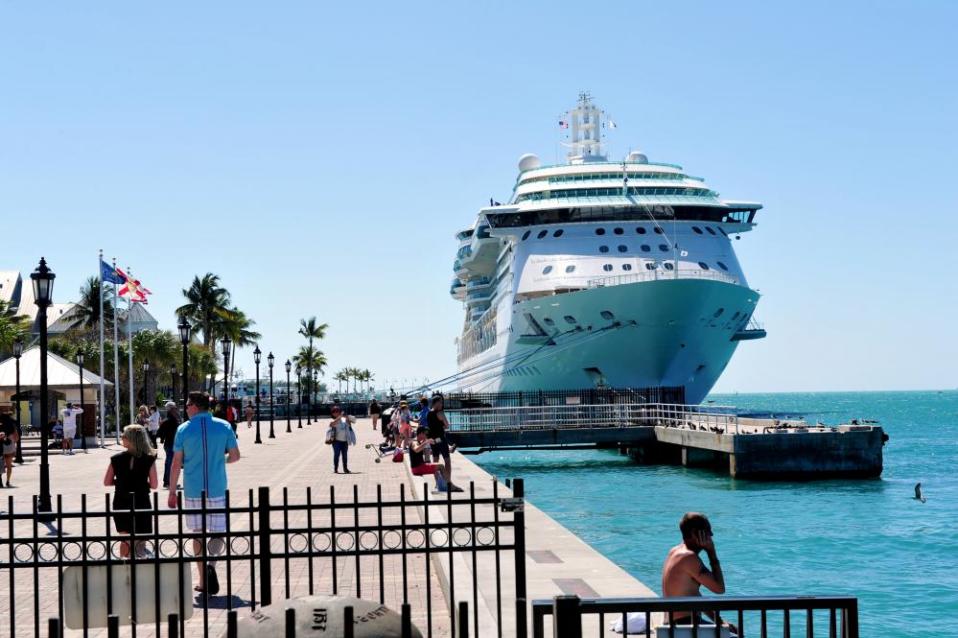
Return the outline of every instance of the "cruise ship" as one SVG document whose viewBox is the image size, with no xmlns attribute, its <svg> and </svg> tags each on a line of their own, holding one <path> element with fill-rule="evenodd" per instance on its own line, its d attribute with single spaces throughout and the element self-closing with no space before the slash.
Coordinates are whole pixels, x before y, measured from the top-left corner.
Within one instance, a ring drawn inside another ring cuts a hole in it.
<svg viewBox="0 0 958 638">
<path fill-rule="evenodd" d="M 567 163 L 546 167 L 535 154 L 522 155 L 510 201 L 481 208 L 471 226 L 457 233 L 458 246 L 450 295 L 465 305 L 464 329 L 457 340 L 458 372 L 455 383 L 460 391 L 490 393 L 602 389 L 672 389 L 673 402 L 701 403 L 722 373 L 740 342 L 765 337 L 765 330 L 753 318 L 760 293 L 750 288 L 734 250 L 734 240 L 753 228 L 760 203 L 723 199 L 700 178 L 690 175 L 679 165 L 651 161 L 642 152 L 632 151 L 620 162 L 604 155 L 604 135 L 614 125 L 587 94 L 580 94 L 576 105 L 558 123 L 567 133 Z"/>
</svg>

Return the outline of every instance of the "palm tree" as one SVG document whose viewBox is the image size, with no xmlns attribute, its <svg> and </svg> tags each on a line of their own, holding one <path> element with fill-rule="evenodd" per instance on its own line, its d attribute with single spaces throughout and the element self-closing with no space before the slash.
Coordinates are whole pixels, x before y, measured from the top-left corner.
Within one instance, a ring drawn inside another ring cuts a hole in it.
<svg viewBox="0 0 958 638">
<path fill-rule="evenodd" d="M 293 363 L 303 369 L 319 370 L 321 374 L 328 363 L 324 353 L 316 349 L 312 349 L 308 346 L 301 346 L 298 352 L 292 359 Z"/>
<path fill-rule="evenodd" d="M 100 305 L 102 296 L 104 319 L 105 317 L 104 331 L 109 332 L 112 328 L 114 317 L 114 311 L 111 297 L 101 290 L 100 282 L 98 277 L 89 277 L 80 290 L 80 299 L 74 306 L 71 313 L 73 319 L 68 329 L 82 331 L 91 334 L 98 333 L 100 321 Z"/>
<path fill-rule="evenodd" d="M 228 337 L 233 343 L 228 369 L 224 372 L 228 375 L 230 370 L 234 368 L 237 348 L 253 345 L 261 338 L 261 334 L 250 329 L 257 323 L 248 318 L 244 312 L 234 307 L 226 310 L 220 317 L 213 331 L 220 337 Z"/>
<path fill-rule="evenodd" d="M 219 276 L 208 272 L 201 278 L 196 275 L 189 288 L 182 291 L 188 302 L 175 310 L 178 317 L 185 317 L 203 333 L 203 345 L 212 351 L 215 346 L 216 332 L 224 319 L 230 316 L 230 293 L 220 285 Z"/>
<path fill-rule="evenodd" d="M 313 352 L 314 339 L 323 339 L 328 327 L 327 323 L 319 324 L 315 315 L 306 319 L 301 319 L 300 326 L 298 333 L 308 340 L 309 350 Z M 310 389 L 312 381 L 312 367 L 307 365 L 307 396 L 311 396 Z"/>
<path fill-rule="evenodd" d="M 30 323 L 28 317 L 21 315 L 17 315 L 6 301 L 0 300 L 0 352 L 5 353 L 9 352 L 18 337 L 25 337 L 29 329 Z"/>
<path fill-rule="evenodd" d="M 368 369 L 363 369 L 363 380 L 366 384 L 366 392 L 369 393 L 370 389 L 370 383 L 374 378 L 374 374 Z"/>
<path fill-rule="evenodd" d="M 349 377 L 347 372 L 348 368 L 344 368 L 336 372 L 336 373 L 332 378 L 338 382 L 338 391 L 340 395 L 342 392 L 342 382 L 347 380 L 347 392 L 348 390 L 348 381 Z"/>
</svg>

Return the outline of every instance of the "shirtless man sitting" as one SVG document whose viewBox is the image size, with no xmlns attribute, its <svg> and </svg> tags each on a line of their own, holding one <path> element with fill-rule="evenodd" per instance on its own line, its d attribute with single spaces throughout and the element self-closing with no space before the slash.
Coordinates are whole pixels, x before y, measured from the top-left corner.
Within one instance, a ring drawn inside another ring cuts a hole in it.
<svg viewBox="0 0 958 638">
<path fill-rule="evenodd" d="M 700 587 L 704 585 L 709 590 L 717 594 L 723 594 L 725 590 L 724 578 L 714 545 L 711 526 L 707 518 L 701 513 L 689 512 L 682 517 L 679 526 L 684 541 L 670 550 L 664 563 L 662 575 L 662 597 L 677 597 L 700 596 Z M 693 625 L 693 616 L 687 612 L 675 612 L 673 616 L 676 625 Z M 709 560 L 709 567 L 705 566 L 698 554 L 705 550 Z"/>
</svg>

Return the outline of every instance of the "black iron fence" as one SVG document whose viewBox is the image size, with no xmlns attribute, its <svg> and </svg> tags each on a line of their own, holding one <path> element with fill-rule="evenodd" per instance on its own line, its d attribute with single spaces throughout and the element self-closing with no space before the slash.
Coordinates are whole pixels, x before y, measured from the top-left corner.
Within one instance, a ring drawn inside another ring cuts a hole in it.
<svg viewBox="0 0 958 638">
<path fill-rule="evenodd" d="M 532 602 L 533 638 L 545 638 L 546 617 L 551 617 L 552 630 L 548 635 L 558 638 L 581 638 L 593 629 L 598 631 L 592 635 L 605 636 L 609 623 L 619 622 L 619 632 L 624 636 L 651 638 L 710 638 L 758 636 L 765 638 L 772 632 L 785 638 L 803 634 L 808 638 L 827 635 L 831 638 L 858 638 L 858 603 L 855 597 L 721 597 L 580 599 L 576 596 L 559 596 L 551 600 L 536 600 Z"/>
<path fill-rule="evenodd" d="M 479 634 L 481 607 L 497 628 L 497 635 L 526 635 L 525 551 L 522 479 L 515 479 L 511 497 L 501 497 L 498 483 L 469 487 L 465 493 L 431 498 L 426 488 L 421 498 L 410 498 L 401 483 L 397 495 L 386 498 L 378 485 L 375 498 L 361 499 L 356 485 L 348 495 L 334 489 L 306 490 L 294 503 L 286 489 L 273 494 L 266 486 L 239 496 L 227 493 L 224 503 L 202 498 L 197 509 L 185 508 L 182 498 L 172 510 L 161 506 L 154 492 L 151 508 L 114 510 L 108 494 L 103 500 L 81 497 L 78 509 L 67 509 L 59 496 L 50 515 L 33 511 L 16 511 L 12 496 L 0 516 L 0 608 L 6 612 L 0 623 L 0 637 L 79 634 L 96 635 L 208 636 L 235 630 L 236 623 L 272 604 L 308 596 L 347 596 L 400 612 L 403 624 L 418 627 L 423 636 Z M 221 585 L 219 594 L 193 592 L 194 574 L 213 568 Z M 494 584 L 494 600 L 487 589 L 479 590 L 480 571 L 485 585 Z M 291 622 L 303 610 L 284 611 Z M 116 533 L 115 523 L 133 534 Z M 514 587 L 503 591 L 502 582 L 514 582 Z"/>
<path fill-rule="evenodd" d="M 684 387 L 650 387 L 648 388 L 578 388 L 580 389 L 474 393 L 463 393 L 455 392 L 444 395 L 444 408 L 448 411 L 482 408 L 539 406 L 615 404 L 644 404 L 648 403 L 685 404 Z"/>
</svg>

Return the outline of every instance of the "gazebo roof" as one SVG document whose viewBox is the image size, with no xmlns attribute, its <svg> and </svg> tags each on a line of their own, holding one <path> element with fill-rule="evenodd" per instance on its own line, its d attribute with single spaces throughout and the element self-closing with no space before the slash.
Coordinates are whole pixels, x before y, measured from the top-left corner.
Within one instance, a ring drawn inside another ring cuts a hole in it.
<svg viewBox="0 0 958 638">
<path fill-rule="evenodd" d="M 47 371 L 48 387 L 55 388 L 79 388 L 80 383 L 79 366 L 55 354 L 47 352 Z M 40 351 L 37 345 L 24 351 L 20 359 L 20 390 L 35 388 L 40 387 Z M 16 360 L 12 356 L 0 364 L 0 389 L 11 389 L 15 387 L 16 379 Z M 98 386 L 100 382 L 100 377 L 84 367 L 83 374 L 83 382 L 86 387 Z M 112 386 L 112 382 L 105 380 L 105 385 Z"/>
</svg>

